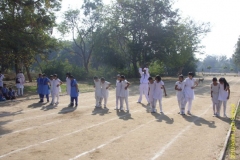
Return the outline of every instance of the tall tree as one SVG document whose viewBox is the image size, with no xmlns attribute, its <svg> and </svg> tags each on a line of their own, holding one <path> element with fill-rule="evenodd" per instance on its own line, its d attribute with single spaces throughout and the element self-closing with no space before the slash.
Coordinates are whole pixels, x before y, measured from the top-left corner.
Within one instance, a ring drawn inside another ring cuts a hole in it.
<svg viewBox="0 0 240 160">
<path fill-rule="evenodd" d="M 235 51 L 233 55 L 233 58 L 236 65 L 240 67 L 240 37 L 239 37 L 237 42 Z"/>
<path fill-rule="evenodd" d="M 48 53 L 49 49 L 55 49 L 56 43 L 57 41 L 51 37 L 51 33 L 54 26 L 56 26 L 55 21 L 55 11 L 58 11 L 60 8 L 60 4 L 61 0 L 2 0 L 0 3 L 0 33 L 2 36 L 0 40 L 0 48 L 2 53 L 7 54 L 10 60 L 14 62 L 16 73 L 19 67 L 26 67 L 27 72 L 32 61 L 34 57 L 38 54 L 43 54 Z M 28 78 L 31 80 L 31 77 Z"/>
<path fill-rule="evenodd" d="M 83 65 L 87 72 L 89 72 L 89 66 L 91 59 L 94 47 L 95 47 L 95 39 L 94 37 L 97 31 L 97 30 L 101 25 L 101 20 L 102 16 L 101 11 L 103 5 L 101 0 L 84 0 L 84 2 L 81 9 L 82 9 L 83 13 L 80 12 L 80 10 L 69 10 L 64 13 L 64 20 L 60 25 L 58 29 L 64 35 L 68 33 L 72 33 L 72 38 L 76 47 L 78 48 L 78 51 L 72 51 L 74 52 L 79 56 L 81 61 L 82 61 Z"/>
</svg>

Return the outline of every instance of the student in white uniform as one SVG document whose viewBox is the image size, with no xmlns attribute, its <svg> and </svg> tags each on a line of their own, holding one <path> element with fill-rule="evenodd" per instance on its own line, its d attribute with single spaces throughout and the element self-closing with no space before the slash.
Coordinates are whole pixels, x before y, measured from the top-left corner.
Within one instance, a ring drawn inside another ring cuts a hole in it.
<svg viewBox="0 0 240 160">
<path fill-rule="evenodd" d="M 141 76 L 140 80 L 140 84 L 139 88 L 140 94 L 138 101 L 138 103 L 141 103 L 143 94 L 144 94 L 148 103 L 149 103 L 148 92 L 148 78 L 150 77 L 149 73 L 149 69 L 147 68 L 139 68 L 139 73 Z"/>
<path fill-rule="evenodd" d="M 185 86 L 184 87 L 185 105 L 184 105 L 185 107 L 187 103 L 188 105 L 188 112 L 187 112 L 190 116 L 191 114 L 192 102 L 194 98 L 194 90 L 198 85 L 198 84 L 197 80 L 193 78 L 193 73 L 191 72 L 188 73 L 188 79 L 187 77 L 184 81 Z"/>
<path fill-rule="evenodd" d="M 183 79 L 184 79 L 183 75 L 179 75 L 179 82 L 178 80 L 175 84 L 176 95 L 178 102 L 179 110 L 179 114 L 184 115 L 185 113 L 185 106 L 184 108 L 185 100 L 183 91 L 184 89 L 184 84 Z"/>
<path fill-rule="evenodd" d="M 67 94 L 70 95 L 71 91 L 71 81 L 70 76 L 71 74 L 70 73 L 66 73 L 66 86 Z"/>
<path fill-rule="evenodd" d="M 23 96 L 24 92 L 23 93 L 24 89 L 25 77 L 22 71 L 20 69 L 16 77 L 16 86 L 18 90 L 18 92 L 17 92 L 19 96 Z"/>
<path fill-rule="evenodd" d="M 153 107 L 153 102 L 154 102 L 153 98 L 155 86 L 155 83 L 152 77 L 150 77 L 148 78 L 149 82 L 148 86 L 149 88 L 148 94 L 150 106 L 151 112 L 154 112 Z"/>
<path fill-rule="evenodd" d="M 3 87 L 3 79 L 5 78 L 3 74 L 2 74 L 0 70 L 0 87 Z"/>
<path fill-rule="evenodd" d="M 119 102 L 121 102 L 121 100 L 119 99 L 121 99 L 120 95 L 121 89 L 121 78 L 120 74 L 117 75 L 116 86 L 116 110 L 120 109 L 118 107 Z M 122 104 L 119 105 L 122 106 Z"/>
<path fill-rule="evenodd" d="M 225 78 L 220 78 L 219 81 L 220 85 L 219 94 L 218 100 L 220 101 L 219 106 L 217 113 L 218 116 L 220 116 L 220 112 L 222 104 L 223 104 L 223 112 L 224 112 L 223 116 L 226 117 L 227 117 L 226 113 L 226 109 L 227 101 L 230 97 L 230 87 Z"/>
<path fill-rule="evenodd" d="M 162 98 L 163 94 L 162 96 L 163 93 L 162 88 L 164 91 L 166 97 L 167 95 L 166 90 L 164 86 L 164 82 L 162 81 L 160 76 L 158 74 L 155 78 L 155 86 L 153 98 L 154 99 L 153 104 L 153 113 L 156 112 L 156 107 L 157 101 L 159 102 L 160 112 L 161 113 L 163 113 L 162 106 Z"/>
<path fill-rule="evenodd" d="M 111 84 L 110 83 L 110 82 L 104 80 L 106 79 L 102 77 L 101 80 L 101 96 L 104 101 L 104 108 L 108 108 L 105 106 L 107 106 L 107 102 L 109 94 L 109 91 L 108 90 Z"/>
<path fill-rule="evenodd" d="M 212 80 L 211 87 L 211 96 L 213 107 L 213 116 L 218 116 L 218 113 L 217 113 L 219 106 L 219 99 L 218 101 L 219 94 L 220 84 L 219 84 L 217 79 L 215 76 Z"/>
<path fill-rule="evenodd" d="M 52 89 L 53 87 L 52 98 L 52 104 L 51 102 L 52 106 L 54 104 L 59 104 L 59 94 L 61 91 L 61 86 L 62 82 L 57 76 L 57 74 L 54 74 L 53 77 L 53 84 Z M 57 98 L 56 100 L 55 102 L 55 98 Z"/>
<path fill-rule="evenodd" d="M 101 82 L 99 78 L 97 77 L 92 78 L 94 79 L 94 84 L 95 92 L 96 106 L 94 107 L 101 107 L 101 106 L 100 102 L 102 97 L 101 90 Z"/>
<path fill-rule="evenodd" d="M 54 88 L 54 80 L 53 75 L 50 75 L 50 93 L 52 98 L 51 105 L 55 104 L 54 103 L 54 92 L 53 94 Z"/>
<path fill-rule="evenodd" d="M 130 84 L 127 80 L 126 80 L 124 75 L 121 75 L 121 92 L 120 90 L 121 103 L 120 110 L 123 110 L 123 104 L 125 100 L 126 107 L 126 111 L 129 112 L 128 95 L 129 96 L 128 88 Z"/>
</svg>

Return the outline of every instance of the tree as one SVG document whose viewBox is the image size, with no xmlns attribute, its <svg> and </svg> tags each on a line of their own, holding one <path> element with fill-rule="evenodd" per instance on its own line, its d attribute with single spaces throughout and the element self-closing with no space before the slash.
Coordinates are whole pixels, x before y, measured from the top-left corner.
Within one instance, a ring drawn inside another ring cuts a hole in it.
<svg viewBox="0 0 240 160">
<path fill-rule="evenodd" d="M 82 6 L 83 13 L 81 14 L 80 15 L 80 10 L 69 10 L 64 13 L 64 20 L 57 29 L 64 35 L 68 33 L 72 33 L 72 38 L 75 45 L 78 49 L 78 51 L 72 51 L 78 55 L 80 59 L 83 63 L 83 65 L 87 73 L 89 72 L 89 66 L 92 56 L 93 50 L 95 47 L 95 35 L 98 29 L 101 25 L 101 17 L 102 19 L 101 10 L 103 6 L 103 5 L 101 0 L 84 0 L 84 4 Z"/>
<path fill-rule="evenodd" d="M 209 69 L 209 74 L 212 67 L 210 66 L 207 67 L 208 71 Z"/>
<path fill-rule="evenodd" d="M 233 55 L 233 59 L 235 64 L 239 67 L 240 65 L 240 38 L 239 36 L 237 43 L 235 47 L 235 51 Z"/>
<path fill-rule="evenodd" d="M 35 56 L 39 54 L 48 54 L 50 50 L 56 49 L 57 40 L 52 38 L 51 35 L 52 30 L 55 25 L 55 11 L 58 11 L 60 8 L 60 0 L 52 0 L 54 1 L 46 0 L 37 0 L 39 1 L 31 0 L 24 1 L 16 0 L 2 0 L 0 3 L 0 32 L 1 36 L 0 43 L 0 52 L 6 55 L 4 58 L 8 61 L 12 61 L 15 66 L 16 73 L 19 67 L 21 68 L 25 67 L 28 73 L 28 77 L 31 82 L 31 78 L 29 72 L 29 67 L 32 63 Z"/>
</svg>

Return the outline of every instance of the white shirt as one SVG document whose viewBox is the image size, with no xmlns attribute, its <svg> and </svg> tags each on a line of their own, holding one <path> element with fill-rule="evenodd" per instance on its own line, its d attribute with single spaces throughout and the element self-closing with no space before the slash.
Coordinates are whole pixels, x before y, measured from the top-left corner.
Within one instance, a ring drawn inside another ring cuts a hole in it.
<svg viewBox="0 0 240 160">
<path fill-rule="evenodd" d="M 211 85 L 212 97 L 212 102 L 218 104 L 219 102 L 218 97 L 219 99 L 219 95 L 220 85 L 218 82 L 216 86 L 214 84 L 213 86 L 213 82 Z"/>
<path fill-rule="evenodd" d="M 186 78 L 184 81 L 185 85 L 184 90 L 185 98 L 195 99 L 194 98 L 194 89 L 190 88 L 193 87 L 194 87 L 196 80 L 195 78 L 189 79 L 191 78 Z"/>
<path fill-rule="evenodd" d="M 141 75 L 140 82 L 142 84 L 148 84 L 148 78 L 150 77 L 148 68 L 143 68 L 147 71 L 146 72 L 145 74 L 142 70 L 142 68 L 139 68 L 139 74 Z"/>
<path fill-rule="evenodd" d="M 121 88 L 121 82 L 118 80 L 116 80 L 116 95 L 117 97 L 120 96 Z"/>
<path fill-rule="evenodd" d="M 101 83 L 101 93 L 103 97 L 108 97 L 108 89 L 106 89 L 110 84 L 110 83 L 106 81 L 103 83 Z"/>
<path fill-rule="evenodd" d="M 151 83 L 153 84 L 150 83 L 148 84 L 149 88 L 149 100 L 152 101 L 153 99 L 154 92 L 155 88 L 155 82 Z"/>
<path fill-rule="evenodd" d="M 71 93 L 71 79 L 67 77 L 66 76 L 66 80 L 67 94 L 70 95 Z"/>
<path fill-rule="evenodd" d="M 218 100 L 223 101 L 227 101 L 228 93 L 228 91 L 224 89 L 224 84 L 220 84 L 219 93 L 219 95 Z"/>
<path fill-rule="evenodd" d="M 57 78 L 58 79 L 53 80 L 53 93 L 58 94 L 59 94 L 60 91 L 61 93 L 61 87 L 60 86 L 61 80 Z M 58 85 L 59 85 L 59 86 L 58 87 Z"/>
<path fill-rule="evenodd" d="M 124 88 L 128 85 L 128 81 L 126 80 L 122 81 L 121 82 L 121 86 L 120 97 L 128 97 L 129 92 L 128 94 L 128 88 L 126 89 Z"/>
<path fill-rule="evenodd" d="M 177 81 L 175 84 L 177 87 L 177 89 L 183 89 L 180 91 L 176 90 L 176 95 L 178 100 L 181 100 L 184 96 L 183 92 L 185 84 L 184 83 L 184 82 Z"/>
<path fill-rule="evenodd" d="M 162 98 L 163 93 L 162 89 L 162 86 L 164 86 L 164 82 L 162 81 L 158 82 L 158 84 L 155 80 L 155 86 L 153 98 L 159 100 L 163 99 Z"/>
<path fill-rule="evenodd" d="M 94 79 L 95 91 L 95 96 L 100 97 L 102 96 L 101 91 L 101 81 L 100 80 L 96 81 Z"/>
</svg>

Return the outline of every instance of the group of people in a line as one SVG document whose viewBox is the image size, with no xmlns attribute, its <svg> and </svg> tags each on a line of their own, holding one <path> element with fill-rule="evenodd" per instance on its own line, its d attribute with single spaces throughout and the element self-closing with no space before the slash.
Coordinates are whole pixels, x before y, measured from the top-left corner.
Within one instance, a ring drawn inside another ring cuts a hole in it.
<svg viewBox="0 0 240 160">
<path fill-rule="evenodd" d="M 157 112 L 156 106 L 158 101 L 161 114 L 163 113 L 162 102 L 163 92 L 165 96 L 167 96 L 166 89 L 164 83 L 159 75 L 154 78 L 150 76 L 149 70 L 146 66 L 139 69 L 140 79 L 140 84 L 139 88 L 140 94 L 139 98 L 137 102 L 141 103 L 143 94 L 144 95 L 152 112 L 154 113 Z M 178 80 L 175 84 L 176 95 L 178 103 L 179 109 L 179 114 L 183 115 L 187 114 L 191 115 L 192 103 L 194 99 L 194 90 L 198 85 L 198 81 L 194 77 L 193 73 L 189 71 L 188 76 L 185 80 L 183 75 L 179 75 Z M 49 79 L 45 74 L 39 74 L 39 77 L 37 79 L 37 90 L 40 99 L 40 103 L 44 102 L 45 95 L 48 103 L 49 101 L 49 95 L 51 94 L 52 99 L 51 101 L 51 105 L 58 104 L 59 102 L 59 95 L 61 91 L 61 86 L 63 82 L 58 78 L 57 74 L 50 75 Z M 220 78 L 218 83 L 218 79 L 214 77 L 211 84 L 211 93 L 213 108 L 213 116 L 220 116 L 221 107 L 223 104 L 223 116 L 227 117 L 226 112 L 227 99 L 228 100 L 230 96 L 230 87 L 225 78 Z M 23 95 L 24 84 L 26 79 L 20 69 L 16 77 L 16 86 L 18 90 L 16 94 L 14 90 L 10 87 L 8 88 L 3 82 L 4 75 L 0 73 L 0 101 L 16 99 L 16 95 Z M 128 88 L 130 84 L 126 79 L 124 75 L 118 74 L 116 78 L 116 109 L 124 110 L 124 101 L 126 105 L 126 111 L 129 111 L 129 106 L 128 99 L 129 93 Z M 102 101 L 104 108 L 107 108 L 107 103 L 109 95 L 109 88 L 112 84 L 103 78 L 94 77 L 93 79 L 95 91 L 96 108 L 102 107 Z M 78 101 L 79 91 L 78 84 L 76 80 L 70 73 L 66 73 L 66 84 L 67 94 L 70 95 L 70 107 L 78 107 Z M 185 109 L 187 105 L 187 113 Z"/>
</svg>

